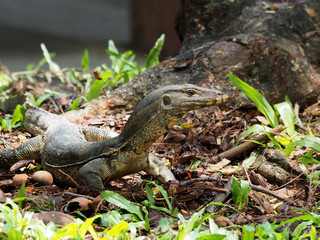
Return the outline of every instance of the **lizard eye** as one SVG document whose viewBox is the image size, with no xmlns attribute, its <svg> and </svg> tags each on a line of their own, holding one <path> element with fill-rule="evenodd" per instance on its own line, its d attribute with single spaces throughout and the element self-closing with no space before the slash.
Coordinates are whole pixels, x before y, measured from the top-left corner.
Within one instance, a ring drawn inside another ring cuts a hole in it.
<svg viewBox="0 0 320 240">
<path fill-rule="evenodd" d="M 194 95 L 196 92 L 195 91 L 191 89 L 192 90 L 187 90 L 186 93 L 190 96 Z"/>
<path fill-rule="evenodd" d="M 171 104 L 171 100 L 170 97 L 165 95 L 165 97 L 164 95 L 162 100 L 164 105 L 167 106 Z"/>
</svg>

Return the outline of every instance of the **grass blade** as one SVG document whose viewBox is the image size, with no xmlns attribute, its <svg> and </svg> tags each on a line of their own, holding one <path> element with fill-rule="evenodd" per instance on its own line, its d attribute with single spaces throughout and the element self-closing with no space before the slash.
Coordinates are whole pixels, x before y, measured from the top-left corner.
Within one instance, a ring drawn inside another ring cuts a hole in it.
<svg viewBox="0 0 320 240">
<path fill-rule="evenodd" d="M 159 56 L 162 50 L 164 44 L 165 36 L 163 33 L 157 40 L 154 46 L 150 51 L 146 60 L 146 64 L 145 65 L 146 69 L 148 69 L 158 64 L 159 60 L 158 61 L 158 56 Z"/>
<path fill-rule="evenodd" d="M 272 127 L 279 125 L 277 117 L 275 112 L 264 96 L 262 96 L 259 92 L 249 85 L 230 73 L 227 76 L 233 84 L 237 87 L 249 97 L 254 103 L 258 109 L 267 119 Z"/>
<path fill-rule="evenodd" d="M 131 213 L 132 213 L 138 216 L 140 220 L 144 221 L 144 217 L 143 217 L 139 207 L 135 205 L 122 196 L 114 192 L 110 191 L 104 191 L 101 195 L 102 198 L 111 203 L 121 208 L 126 210 Z"/>
<path fill-rule="evenodd" d="M 85 49 L 82 59 L 82 69 L 88 69 L 89 67 L 89 54 L 88 49 Z"/>
<path fill-rule="evenodd" d="M 104 85 L 105 81 L 108 79 L 111 74 L 112 73 L 107 73 L 109 74 L 105 74 L 103 78 L 100 80 L 101 79 L 96 79 L 91 86 L 89 91 L 86 97 L 87 101 L 90 101 L 94 99 L 99 97 L 101 92 L 102 92 Z"/>
<path fill-rule="evenodd" d="M 279 113 L 283 121 L 283 123 L 286 128 L 286 130 L 291 138 L 293 138 L 295 133 L 295 127 L 294 123 L 295 121 L 294 116 L 294 112 L 291 106 L 288 102 L 282 102 L 274 105 L 275 108 Z"/>
</svg>

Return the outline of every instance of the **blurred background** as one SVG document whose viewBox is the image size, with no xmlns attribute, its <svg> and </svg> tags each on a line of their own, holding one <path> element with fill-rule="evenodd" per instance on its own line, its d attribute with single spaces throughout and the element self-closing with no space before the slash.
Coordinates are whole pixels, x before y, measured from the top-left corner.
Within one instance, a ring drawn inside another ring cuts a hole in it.
<svg viewBox="0 0 320 240">
<path fill-rule="evenodd" d="M 9 0 L 0 0 L 0 63 L 8 68 L 10 72 L 25 70 L 29 63 L 37 64 L 43 57 L 40 43 L 44 43 L 49 51 L 57 54 L 53 60 L 63 67 L 81 67 L 81 60 L 84 50 L 88 48 L 91 68 L 108 61 L 108 56 L 105 51 L 109 38 L 114 41 L 120 52 L 131 50 L 136 54 L 138 59 L 142 61 L 154 44 L 156 40 L 164 32 L 166 36 L 165 44 L 161 56 L 162 60 L 179 52 L 180 42 L 175 31 L 175 13 L 180 0 L 51 0 Z"/>
</svg>

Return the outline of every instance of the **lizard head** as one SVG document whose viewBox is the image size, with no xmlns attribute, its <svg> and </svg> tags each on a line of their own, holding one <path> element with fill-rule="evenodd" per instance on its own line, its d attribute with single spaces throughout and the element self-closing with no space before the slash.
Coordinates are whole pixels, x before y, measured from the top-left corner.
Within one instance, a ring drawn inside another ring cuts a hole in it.
<svg viewBox="0 0 320 240">
<path fill-rule="evenodd" d="M 192 110 L 206 107 L 220 104 L 224 102 L 228 99 L 228 96 L 224 93 L 220 91 L 211 89 L 204 88 L 189 84 L 183 85 L 175 85 L 162 88 L 163 90 L 161 97 L 161 108 L 165 111 L 169 111 L 170 113 L 175 115 L 175 113 L 178 115 L 185 113 L 190 110 Z"/>
<path fill-rule="evenodd" d="M 160 88 L 151 92 L 139 103 L 129 119 L 118 139 L 121 144 L 131 138 L 140 139 L 143 143 L 136 144 L 147 147 L 169 129 L 186 113 L 191 110 L 212 106 L 225 102 L 227 100 L 228 96 L 220 91 L 204 88 L 189 84 L 183 85 L 171 85 Z"/>
</svg>

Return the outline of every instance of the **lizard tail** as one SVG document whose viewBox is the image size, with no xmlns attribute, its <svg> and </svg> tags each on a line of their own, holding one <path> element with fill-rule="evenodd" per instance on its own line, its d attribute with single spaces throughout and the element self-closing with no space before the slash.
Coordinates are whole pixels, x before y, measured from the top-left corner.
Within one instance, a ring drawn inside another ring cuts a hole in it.
<svg viewBox="0 0 320 240">
<path fill-rule="evenodd" d="M 26 141 L 17 147 L 11 148 L 6 148 L 0 151 L 0 169 L 4 169 L 9 170 L 11 166 L 20 160 L 39 160 L 40 158 L 40 152 L 42 148 L 43 144 L 43 141 L 42 136 L 37 136 Z"/>
</svg>

